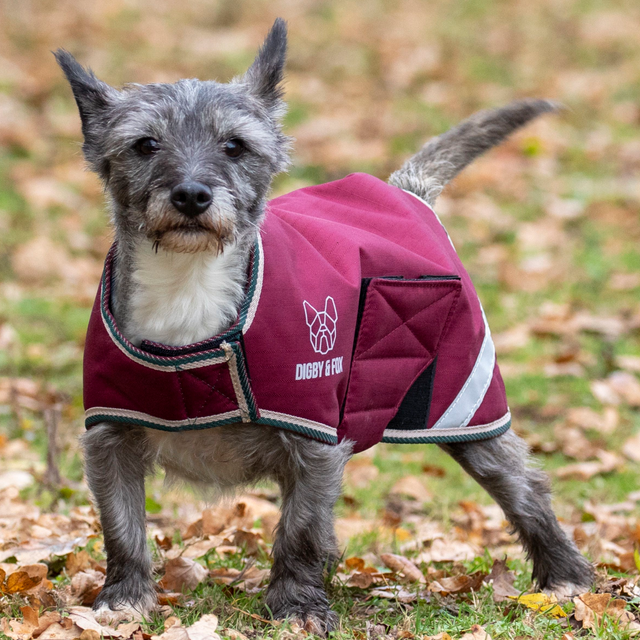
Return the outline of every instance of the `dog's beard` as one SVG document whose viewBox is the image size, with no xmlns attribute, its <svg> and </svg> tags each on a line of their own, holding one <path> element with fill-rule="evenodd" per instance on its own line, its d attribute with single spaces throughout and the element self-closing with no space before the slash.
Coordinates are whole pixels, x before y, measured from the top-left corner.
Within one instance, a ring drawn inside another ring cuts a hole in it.
<svg viewBox="0 0 640 640">
<path fill-rule="evenodd" d="M 234 212 L 231 206 L 230 197 L 226 189 L 215 189 L 213 202 L 207 211 L 194 218 L 189 218 L 178 212 L 169 201 L 166 194 L 159 194 L 150 201 L 147 210 L 146 234 L 156 251 L 160 249 L 180 253 L 212 252 L 218 255 L 224 251 L 224 247 L 234 242 L 235 237 Z"/>
</svg>

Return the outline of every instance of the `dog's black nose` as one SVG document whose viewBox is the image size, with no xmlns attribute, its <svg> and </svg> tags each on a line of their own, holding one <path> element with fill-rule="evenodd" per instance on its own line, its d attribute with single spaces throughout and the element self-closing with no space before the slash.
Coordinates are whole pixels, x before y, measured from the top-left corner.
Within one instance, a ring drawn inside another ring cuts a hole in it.
<svg viewBox="0 0 640 640">
<path fill-rule="evenodd" d="M 211 189 L 207 186 L 198 182 L 193 181 L 182 183 L 173 188 L 170 195 L 170 199 L 175 208 L 182 213 L 188 216 L 196 216 L 202 214 L 211 204 L 213 195 Z"/>
</svg>

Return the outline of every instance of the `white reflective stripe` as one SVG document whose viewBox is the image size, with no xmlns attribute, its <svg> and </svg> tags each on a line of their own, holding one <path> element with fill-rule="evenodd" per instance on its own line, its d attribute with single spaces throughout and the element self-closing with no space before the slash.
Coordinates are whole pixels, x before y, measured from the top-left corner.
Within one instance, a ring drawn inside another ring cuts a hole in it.
<svg viewBox="0 0 640 640">
<path fill-rule="evenodd" d="M 484 338 L 476 361 L 472 371 L 464 385 L 451 405 L 434 425 L 431 429 L 447 429 L 465 427 L 470 422 L 484 398 L 492 380 L 495 364 L 495 349 L 484 311 L 481 307 L 485 330 Z"/>
</svg>

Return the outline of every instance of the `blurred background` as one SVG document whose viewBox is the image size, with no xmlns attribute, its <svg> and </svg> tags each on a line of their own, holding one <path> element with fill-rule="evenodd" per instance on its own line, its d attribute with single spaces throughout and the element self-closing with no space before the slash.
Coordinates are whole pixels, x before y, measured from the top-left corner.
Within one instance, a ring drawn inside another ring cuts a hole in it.
<svg viewBox="0 0 640 640">
<path fill-rule="evenodd" d="M 82 431 L 81 364 L 85 329 L 111 233 L 98 179 L 83 168 L 79 119 L 74 102 L 50 51 L 63 46 L 110 84 L 170 82 L 186 76 L 226 81 L 246 69 L 276 16 L 287 19 L 291 40 L 285 92 L 289 107 L 284 129 L 296 139 L 293 168 L 274 183 L 274 195 L 362 170 L 384 179 L 423 143 L 476 111 L 526 96 L 552 98 L 566 104 L 566 112 L 537 121 L 464 172 L 439 200 L 436 206 L 479 290 L 494 334 L 517 431 L 525 436 L 554 476 L 557 508 L 567 523 L 584 523 L 576 538 L 627 570 L 636 570 L 629 556 L 640 537 L 637 525 L 640 446 L 640 4 L 635 0 L 164 0 L 0 0 L 0 493 L 0 502 L 17 514 L 28 505 L 32 519 L 43 513 L 89 509 L 76 440 Z M 434 447 L 385 446 L 351 464 L 340 512 L 342 520 L 401 523 L 407 514 L 389 502 L 389 490 L 407 474 L 418 477 L 431 501 L 427 516 L 449 524 L 462 498 L 484 506 L 490 502 Z M 166 528 L 183 526 L 172 521 L 191 505 L 151 481 L 148 505 L 151 520 Z M 596 504 L 626 502 L 618 529 L 606 535 L 617 547 L 597 546 L 606 517 Z M 16 544 L 12 529 L 0 530 L 0 551 Z M 344 529 L 343 541 L 367 528 Z M 373 538 L 363 538 L 358 550 L 377 544 Z"/>
</svg>

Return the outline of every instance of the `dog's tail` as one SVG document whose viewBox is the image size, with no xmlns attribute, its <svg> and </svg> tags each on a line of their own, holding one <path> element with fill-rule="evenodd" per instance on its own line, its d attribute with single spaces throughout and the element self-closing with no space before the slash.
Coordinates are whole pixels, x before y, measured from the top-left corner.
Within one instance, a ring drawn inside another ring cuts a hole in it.
<svg viewBox="0 0 640 640">
<path fill-rule="evenodd" d="M 415 194 L 432 206 L 443 189 L 451 180 L 476 158 L 500 143 L 513 132 L 541 114 L 561 110 L 561 105 L 552 101 L 533 99 L 526 99 L 513 102 L 502 108 L 478 112 L 451 130 L 429 141 L 418 153 L 413 156 L 398 170 L 389 177 L 389 183 Z"/>
</svg>

